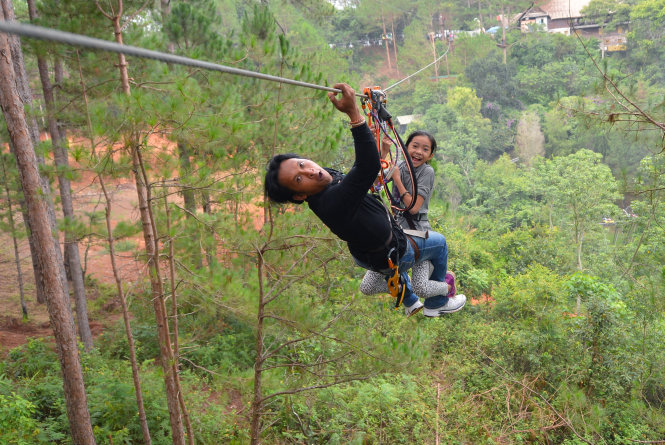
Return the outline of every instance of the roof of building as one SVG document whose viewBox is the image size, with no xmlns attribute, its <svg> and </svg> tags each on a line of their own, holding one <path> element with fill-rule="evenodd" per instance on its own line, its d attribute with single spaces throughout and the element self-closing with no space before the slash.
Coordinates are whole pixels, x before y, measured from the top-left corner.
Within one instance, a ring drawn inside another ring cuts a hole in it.
<svg viewBox="0 0 665 445">
<path fill-rule="evenodd" d="M 420 118 L 424 115 L 421 114 L 411 114 L 413 115 L 409 115 L 397 116 L 396 118 L 399 124 L 402 125 L 407 125 Z"/>
<path fill-rule="evenodd" d="M 549 14 L 538 7 L 532 7 L 526 12 L 522 14 L 521 20 L 526 20 L 539 17 L 548 16 Z"/>
<path fill-rule="evenodd" d="M 543 11 L 547 12 L 552 20 L 560 19 L 581 17 L 581 10 L 590 3 L 591 0 L 549 0 L 540 7 Z"/>
</svg>

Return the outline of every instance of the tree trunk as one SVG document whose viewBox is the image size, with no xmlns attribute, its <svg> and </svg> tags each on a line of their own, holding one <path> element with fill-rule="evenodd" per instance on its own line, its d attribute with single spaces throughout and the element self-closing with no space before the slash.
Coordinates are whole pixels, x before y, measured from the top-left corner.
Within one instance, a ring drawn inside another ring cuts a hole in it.
<svg viewBox="0 0 665 445">
<path fill-rule="evenodd" d="M 578 233 L 576 229 L 576 239 L 577 243 L 576 249 L 577 263 L 577 267 L 578 271 L 583 272 L 582 257 L 582 249 L 583 233 L 579 232 Z M 578 293 L 576 301 L 576 313 L 579 314 L 581 309 L 581 298 Z"/>
<path fill-rule="evenodd" d="M 19 197 L 19 204 L 28 237 L 29 248 L 31 255 L 31 261 L 33 269 L 37 302 L 41 304 L 46 303 L 46 292 L 44 288 L 41 266 L 37 260 L 37 255 L 34 238 L 34 234 L 31 228 L 28 214 L 27 205 L 23 196 L 23 193 Z M 16 152 L 13 144 L 10 139 L 9 145 L 11 154 L 15 156 Z"/>
<path fill-rule="evenodd" d="M 45 105 L 47 111 L 48 127 L 52 142 L 55 162 L 58 172 L 58 178 L 62 209 L 65 220 L 75 221 L 70 180 L 64 175 L 69 167 L 67 151 L 61 138 L 60 130 L 55 115 L 55 103 L 52 86 L 49 76 L 47 63 L 44 57 L 38 53 L 37 58 L 38 69 L 43 91 Z M 72 232 L 65 228 L 65 258 L 68 264 L 73 287 L 79 335 L 86 351 L 90 351 L 93 347 L 93 339 L 89 324 L 87 305 L 84 282 L 77 240 Z M 30 20 L 34 21 L 37 17 L 35 4 L 34 0 L 28 0 Z"/>
<path fill-rule="evenodd" d="M 16 90 L 20 99 L 25 107 L 28 108 L 32 106 L 32 96 L 26 71 L 20 39 L 16 36 L 10 35 L 8 39 L 13 67 Z M 41 267 L 38 261 L 33 259 L 33 270 L 36 266 L 35 273 L 35 278 L 37 293 L 37 301 L 43 304 L 46 300 L 46 290 L 43 281 L 43 272 L 37 268 Z M 38 145 L 40 141 L 39 129 L 35 118 L 25 116 L 26 122 L 33 147 Z M 2 13 L 5 20 L 10 21 L 16 20 L 11 0 L 0 0 L 0 4 L 2 8 Z M 56 218 L 52 200 L 47 200 L 48 209 L 47 212 L 48 220 L 54 232 L 56 229 Z M 40 174 L 40 183 L 42 188 L 42 192 L 46 195 L 50 195 L 50 186 L 48 178 Z M 63 261 L 59 261 L 65 287 L 65 292 L 67 300 L 69 300 L 69 296 L 64 265 Z M 44 164 L 44 159 L 41 154 L 35 153 L 39 167 Z M 62 257 L 58 240 L 54 239 L 57 249 L 58 255 Z M 35 244 L 33 239 L 31 246 L 31 254 L 36 257 L 36 253 L 32 249 Z M 27 209 L 23 215 L 27 217 Z M 24 221 L 29 221 L 26 217 Z"/>
<path fill-rule="evenodd" d="M 28 210 L 28 215 L 35 238 L 35 244 L 38 260 L 42 267 L 45 288 L 48 292 L 46 300 L 61 366 L 66 406 L 73 443 L 77 445 L 95 444 L 84 385 L 72 315 L 69 307 L 65 284 L 62 273 L 62 257 L 52 234 L 52 227 L 50 223 L 48 202 L 50 195 L 44 193 L 38 168 L 38 164 L 24 111 L 24 104 L 19 97 L 8 35 L 0 34 L 0 71 L 0 103 L 15 150 L 23 190 Z M 2 10 L 6 11 L 4 2 Z"/>
<path fill-rule="evenodd" d="M 395 31 L 394 26 L 394 19 L 391 15 L 391 22 L 393 49 L 395 62 L 395 66 L 397 73 L 398 78 L 400 75 L 398 66 L 397 51 L 397 45 L 396 40 L 397 40 Z"/>
<path fill-rule="evenodd" d="M 19 286 L 20 300 L 22 311 L 23 319 L 28 320 L 28 313 L 25 298 L 23 277 L 18 246 L 16 230 L 13 211 L 13 205 L 7 170 L 5 164 L 5 159 L 0 153 L 0 158 L 2 169 L 3 178 L 5 185 L 5 191 L 7 199 L 8 217 L 11 231 L 17 271 L 17 277 Z"/>
<path fill-rule="evenodd" d="M 501 45 L 503 53 L 503 64 L 506 65 L 507 63 L 507 51 L 506 38 L 504 5 L 501 5 L 501 17 L 502 39 L 502 43 Z"/>
<path fill-rule="evenodd" d="M 111 198 L 106 188 L 103 176 L 100 172 L 98 177 L 105 199 L 105 215 L 108 238 L 110 259 L 118 297 L 121 305 L 125 329 L 128 343 L 135 395 L 137 401 L 138 413 L 145 445 L 151 445 L 152 443 L 143 400 L 141 387 L 139 370 L 136 358 L 135 345 L 131 328 L 128 310 L 120 276 L 115 258 L 115 250 L 114 241 L 111 223 L 112 205 Z M 83 77 L 78 50 L 76 52 L 79 71 L 81 88 L 85 106 L 88 129 L 93 159 L 98 163 L 98 158 L 95 147 L 94 136 L 89 110 L 86 87 Z"/>
<path fill-rule="evenodd" d="M 173 363 L 174 372 L 178 388 L 180 388 L 179 371 L 179 339 L 178 310 L 176 286 L 176 278 L 173 239 L 171 236 L 171 224 L 170 211 L 167 198 L 167 194 L 164 194 L 164 201 L 169 247 L 169 266 L 172 310 L 173 330 L 173 354 L 174 358 Z M 188 445 L 194 445 L 194 436 L 190 418 L 186 407 L 183 395 L 181 389 L 178 392 L 180 406 L 182 411 L 187 431 Z M 166 190 L 165 186 L 162 190 Z"/>
<path fill-rule="evenodd" d="M 178 140 L 177 145 L 181 178 L 188 177 L 191 175 L 191 165 L 189 157 L 190 153 L 189 148 L 185 142 Z M 186 217 L 191 223 L 195 224 L 196 206 L 195 192 L 188 186 L 182 188 L 182 192 L 186 213 Z M 199 235 L 195 241 L 195 245 L 193 251 L 193 263 L 197 269 L 201 269 L 203 267 L 201 251 L 200 247 L 200 232 L 197 227 L 196 233 Z"/>
<path fill-rule="evenodd" d="M 173 355 L 171 347 L 167 315 L 163 299 L 164 295 L 159 266 L 156 234 L 153 230 L 153 225 L 146 187 L 143 177 L 141 166 L 139 141 L 138 134 L 126 134 L 124 144 L 126 149 L 130 151 L 138 199 L 150 276 L 153 307 L 155 312 L 160 348 L 160 360 L 164 374 L 167 403 L 169 412 L 172 440 L 175 445 L 184 445 L 184 431 L 178 397 L 178 385 L 175 378 L 172 365 Z M 120 22 L 123 12 L 123 0 L 118 0 L 118 5 L 113 16 L 104 12 L 97 1 L 97 6 L 107 18 L 112 21 L 116 43 L 123 44 L 122 29 Z M 130 95 L 130 89 L 127 65 L 124 55 L 119 54 L 119 67 L 122 90 L 126 95 Z"/>
<path fill-rule="evenodd" d="M 214 230 L 208 229 L 208 234 L 210 238 L 204 241 L 204 249 L 206 253 L 206 258 L 209 270 L 212 271 L 215 267 L 217 263 L 217 257 L 216 240 Z M 212 215 L 212 205 L 209 193 L 206 189 L 201 191 L 203 205 L 202 203 L 203 212 L 208 215 Z"/>
<path fill-rule="evenodd" d="M 160 3 L 162 15 L 162 25 L 164 25 L 165 19 L 169 16 L 171 11 L 170 4 L 171 0 L 160 0 Z M 167 44 L 167 48 L 168 52 L 172 54 L 175 53 L 175 45 L 170 39 Z"/>
<path fill-rule="evenodd" d="M 167 403 L 169 410 L 173 442 L 175 444 L 184 445 L 184 432 L 180 408 L 177 385 L 174 370 L 172 363 L 173 359 L 167 315 L 164 299 L 164 292 L 158 258 L 157 241 L 153 228 L 150 206 L 147 194 L 147 184 L 145 184 L 142 172 L 138 141 L 128 141 L 132 156 L 132 162 L 139 204 L 139 208 L 142 224 L 150 275 L 153 305 L 156 318 L 160 348 L 160 359 L 163 370 L 166 388 Z"/>
<path fill-rule="evenodd" d="M 383 13 L 383 9 L 382 8 L 381 16 L 382 20 L 383 34 L 384 40 L 386 47 L 386 54 L 388 66 L 389 70 L 392 70 L 392 66 L 390 56 L 389 48 L 389 44 L 387 38 L 385 22 Z"/>
<path fill-rule="evenodd" d="M 433 57 L 434 62 L 436 62 L 437 58 L 435 42 L 435 35 L 432 31 L 429 35 L 431 41 Z M 435 74 L 435 81 L 438 81 L 438 63 L 434 63 L 433 65 Z"/>
<path fill-rule="evenodd" d="M 263 251 L 257 256 L 258 264 L 257 270 L 259 283 L 259 301 L 257 317 L 256 350 L 256 360 L 254 366 L 254 393 L 251 407 L 250 422 L 250 435 L 251 445 L 256 445 L 260 443 L 262 401 L 262 389 L 261 385 L 262 381 L 263 359 L 263 331 L 265 304 L 264 300 L 263 283 Z"/>
</svg>

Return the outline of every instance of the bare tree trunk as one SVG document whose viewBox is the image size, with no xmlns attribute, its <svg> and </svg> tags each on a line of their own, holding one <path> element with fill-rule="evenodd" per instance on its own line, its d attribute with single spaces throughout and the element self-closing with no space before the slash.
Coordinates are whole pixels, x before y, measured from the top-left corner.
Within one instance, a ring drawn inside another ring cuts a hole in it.
<svg viewBox="0 0 665 445">
<path fill-rule="evenodd" d="M 53 329 L 62 371 L 65 400 L 73 444 L 80 445 L 95 444 L 82 374 L 72 314 L 68 302 L 65 284 L 62 274 L 62 257 L 53 236 L 49 216 L 49 194 L 44 194 L 38 168 L 38 164 L 24 111 L 24 103 L 20 100 L 16 85 L 16 77 L 12 64 L 12 55 L 8 36 L 0 33 L 0 76 L 3 80 L 0 84 L 0 103 L 15 150 L 21 181 L 28 210 L 28 215 L 35 238 L 35 244 L 38 260 L 42 267 L 45 289 L 49 292 L 46 299 L 51 325 Z"/>
<path fill-rule="evenodd" d="M 256 360 L 254 366 L 254 393 L 251 407 L 250 422 L 250 431 L 251 445 L 256 445 L 260 443 L 261 423 L 261 413 L 263 405 L 262 400 L 262 375 L 264 355 L 263 345 L 264 341 L 263 336 L 265 303 L 264 299 L 263 278 L 263 251 L 261 251 L 257 257 L 258 261 L 258 266 L 257 271 L 259 283 L 259 301 L 257 317 L 256 348 Z"/>
<path fill-rule="evenodd" d="M 164 24 L 165 18 L 169 16 L 171 12 L 170 3 L 171 0 L 160 0 L 160 4 L 162 13 L 162 24 Z M 167 49 L 169 53 L 173 54 L 175 51 L 175 45 L 170 39 L 167 44 Z"/>
<path fill-rule="evenodd" d="M 503 64 L 506 65 L 507 63 L 507 51 L 506 38 L 505 19 L 505 15 L 504 6 L 502 3 L 501 8 L 501 19 L 502 37 L 502 41 L 501 45 L 503 54 Z"/>
<path fill-rule="evenodd" d="M 187 177 L 191 174 L 190 149 L 187 143 L 179 139 L 177 142 L 177 148 L 179 161 L 180 177 Z M 186 217 L 192 224 L 195 220 L 196 210 L 196 200 L 194 191 L 189 187 L 182 187 L 182 193 L 184 202 L 184 206 L 186 210 Z M 203 263 L 200 245 L 200 229 L 197 227 L 196 231 L 197 237 L 193 253 L 192 261 L 198 270 L 202 269 Z M 162 26 L 164 26 L 168 17 L 171 13 L 170 0 L 160 0 L 162 16 Z M 175 53 L 175 45 L 173 41 L 168 38 L 167 47 L 168 52 L 172 54 Z M 172 66 L 169 63 L 169 68 Z"/>
<path fill-rule="evenodd" d="M 582 257 L 582 253 L 583 233 L 576 228 L 575 239 L 576 237 L 576 253 L 577 267 L 578 271 L 583 272 Z M 576 314 L 579 314 L 581 309 L 581 297 L 578 293 L 576 301 Z"/>
<path fill-rule="evenodd" d="M 208 234 L 211 238 L 211 240 L 204 242 L 204 249 L 206 253 L 206 258 L 209 270 L 212 270 L 217 263 L 217 253 L 215 235 L 213 229 L 208 229 Z M 203 205 L 202 203 L 203 212 L 208 215 L 212 215 L 212 205 L 209 193 L 206 189 L 201 191 L 202 197 Z"/>
<path fill-rule="evenodd" d="M 179 391 L 178 390 L 179 401 L 187 431 L 188 445 L 194 445 L 194 436 L 190 418 L 186 407 L 183 394 L 181 388 L 179 376 L 179 343 L 178 310 L 176 286 L 176 278 L 174 252 L 173 239 L 170 234 L 171 232 L 171 224 L 170 211 L 167 198 L 167 194 L 164 194 L 164 201 L 169 245 L 169 265 L 172 309 L 173 331 L 173 354 L 174 356 L 173 365 Z"/>
<path fill-rule="evenodd" d="M 397 51 L 397 43 L 396 41 L 397 39 L 394 27 L 394 19 L 391 15 L 391 22 L 393 49 L 395 62 L 395 66 L 397 73 L 398 78 L 400 75 L 398 66 Z"/>
<path fill-rule="evenodd" d="M 151 445 L 152 443 L 144 405 L 141 387 L 139 370 L 136 357 L 136 350 L 132 332 L 126 300 L 121 280 L 116 261 L 115 250 L 115 242 L 111 224 L 112 204 L 112 200 L 107 190 L 102 173 L 97 176 L 105 198 L 105 214 L 108 237 L 109 251 L 114 279 L 116 284 L 117 295 L 121 305 L 124 323 L 128 344 L 135 394 L 137 401 L 138 413 L 145 445 Z M 88 103 L 87 92 L 82 72 L 78 50 L 76 52 L 79 71 L 80 81 L 85 107 L 87 120 L 91 151 L 96 162 L 99 162 L 96 149 L 90 116 Z"/>
<path fill-rule="evenodd" d="M 171 347 L 167 315 L 164 300 L 164 295 L 158 258 L 158 244 L 148 196 L 149 191 L 142 172 L 140 154 L 139 139 L 137 134 L 129 134 L 125 136 L 124 146 L 131 154 L 133 172 L 137 189 L 137 194 L 150 276 L 153 307 L 155 312 L 160 348 L 160 360 L 164 374 L 167 402 L 169 413 L 173 445 L 185 445 L 184 432 L 178 397 L 178 384 L 175 377 L 172 364 L 173 354 Z M 115 42 L 123 45 L 121 20 L 123 13 L 123 0 L 117 0 L 117 9 L 110 14 L 105 12 L 97 0 L 96 3 L 101 12 L 113 23 Z M 123 55 L 119 54 L 119 67 L 122 90 L 126 95 L 130 95 L 129 79 L 126 60 Z"/>
<path fill-rule="evenodd" d="M 392 70 L 392 66 L 390 56 L 389 48 L 389 44 L 387 38 L 385 22 L 383 12 L 383 8 L 381 14 L 383 30 L 383 35 L 386 47 L 386 54 L 388 65 L 389 70 Z"/>
<path fill-rule="evenodd" d="M 32 96 L 26 71 L 20 40 L 17 36 L 9 35 L 8 39 L 14 70 L 16 90 L 25 108 L 30 108 L 32 104 Z M 33 259 L 33 267 L 35 274 L 37 301 L 43 304 L 46 300 L 46 291 L 39 262 Z M 40 141 L 39 129 L 36 120 L 32 117 L 26 116 L 26 123 L 33 146 L 37 146 Z M 16 20 L 11 0 L 0 0 L 4 19 L 8 21 Z M 47 216 L 53 231 L 56 231 L 56 220 L 53 202 L 48 200 Z M 48 178 L 40 174 L 40 184 L 45 195 L 50 195 L 50 186 Z M 61 260 L 60 262 L 66 297 L 69 302 L 69 296 L 64 264 Z M 39 167 L 44 164 L 44 159 L 41 154 L 35 153 Z M 54 238 L 54 242 L 57 247 L 57 254 L 62 257 L 58 240 Z M 36 258 L 36 252 L 32 250 L 35 244 L 34 239 L 31 243 L 31 254 Z M 27 211 L 24 211 L 25 221 L 28 221 Z"/>
<path fill-rule="evenodd" d="M 49 77 L 47 61 L 38 52 L 37 59 L 38 68 L 47 112 L 48 126 L 53 146 L 55 163 L 58 169 L 58 178 L 62 209 L 64 218 L 71 221 L 75 220 L 70 180 L 64 175 L 69 167 L 67 151 L 62 140 L 55 113 L 55 103 L 52 85 Z M 65 228 L 65 258 L 68 264 L 73 287 L 79 335 L 86 351 L 90 351 L 93 347 L 93 339 L 89 324 L 87 305 L 84 282 L 77 240 L 72 232 Z M 27 0 L 31 22 L 35 20 L 37 16 L 34 0 Z"/>
<path fill-rule="evenodd" d="M 436 52 L 435 39 L 435 35 L 432 31 L 429 35 L 432 47 L 433 59 L 436 62 L 437 56 Z M 438 64 L 439 63 L 434 63 L 435 79 L 435 81 L 438 81 L 438 75 L 439 77 L 438 70 Z"/>
<path fill-rule="evenodd" d="M 18 281 L 19 286 L 20 302 L 24 321 L 28 319 L 28 313 L 25 298 L 23 277 L 18 246 L 16 230 L 13 211 L 13 203 L 11 197 L 11 191 L 9 185 L 9 180 L 4 160 L 5 158 L 0 155 L 0 160 L 2 164 L 2 172 L 4 180 L 7 200 L 8 215 L 14 250 Z"/>
<path fill-rule="evenodd" d="M 34 238 L 34 234 L 31 228 L 27 207 L 25 200 L 22 195 L 19 198 L 19 205 L 28 237 L 29 248 L 31 255 L 31 261 L 33 269 L 36 294 L 36 301 L 41 304 L 45 303 L 46 299 L 41 267 L 37 260 L 37 255 Z M 14 146 L 10 140 L 10 152 L 15 156 L 16 154 Z"/>
<path fill-rule="evenodd" d="M 189 177 L 191 173 L 190 153 L 189 148 L 185 142 L 179 140 L 177 143 L 177 147 L 179 160 L 180 172 L 180 177 Z M 186 210 L 186 217 L 190 222 L 194 222 L 196 211 L 196 201 L 194 191 L 189 187 L 182 187 L 182 193 L 184 202 L 184 206 Z M 199 235 L 194 249 L 192 261 L 197 269 L 201 269 L 203 266 L 200 245 L 200 237 Z M 197 230 L 197 234 L 201 233 Z"/>
<path fill-rule="evenodd" d="M 139 207 L 149 265 L 153 304 L 156 317 L 160 347 L 160 359 L 163 369 L 166 387 L 167 402 L 169 409 L 173 440 L 174 444 L 184 445 L 184 432 L 180 409 L 179 391 L 173 364 L 174 357 L 172 349 L 166 308 L 164 300 L 164 290 L 160 272 L 158 244 L 150 201 L 149 190 L 143 172 L 142 161 L 137 140 L 132 140 L 130 147 L 139 203 Z"/>
</svg>

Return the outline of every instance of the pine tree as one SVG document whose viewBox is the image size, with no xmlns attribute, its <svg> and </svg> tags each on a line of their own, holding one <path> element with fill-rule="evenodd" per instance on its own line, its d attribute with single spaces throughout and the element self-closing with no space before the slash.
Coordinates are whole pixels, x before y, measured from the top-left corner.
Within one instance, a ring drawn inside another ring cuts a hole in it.
<svg viewBox="0 0 665 445">
<path fill-rule="evenodd" d="M 51 231 L 52 227 L 49 221 L 49 194 L 44 194 L 38 169 L 38 165 L 25 114 L 16 86 L 16 74 L 12 65 L 12 53 L 8 36 L 0 33 L 0 51 L 5 54 L 6 61 L 0 64 L 0 77 L 4 79 L 0 84 L 0 102 L 14 148 L 18 167 L 21 174 L 21 182 L 27 206 L 31 229 L 35 235 L 35 243 L 38 261 L 43 267 L 44 288 L 48 292 L 47 303 L 50 318 L 55 337 L 62 370 L 67 411 L 73 442 L 77 445 L 95 444 L 87 403 L 72 316 L 69 308 L 64 277 L 61 272 L 64 268 L 61 255 Z M 3 12 L 7 13 L 7 3 L 3 3 Z"/>
</svg>

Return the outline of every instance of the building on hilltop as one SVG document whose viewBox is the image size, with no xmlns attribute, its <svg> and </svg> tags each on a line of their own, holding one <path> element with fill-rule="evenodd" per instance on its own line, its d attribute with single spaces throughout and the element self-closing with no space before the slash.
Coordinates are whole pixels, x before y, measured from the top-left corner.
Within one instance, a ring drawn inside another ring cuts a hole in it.
<svg viewBox="0 0 665 445">
<path fill-rule="evenodd" d="M 597 21 L 595 17 L 584 17 L 581 12 L 592 0 L 550 0 L 544 2 L 539 6 L 534 6 L 513 18 L 523 32 L 545 31 L 570 35 L 574 32 L 584 36 L 595 37 L 600 40 L 600 48 L 604 56 L 605 52 L 626 51 L 626 26 L 620 26 L 614 31 L 609 32 L 605 28 L 605 21 Z"/>
</svg>

